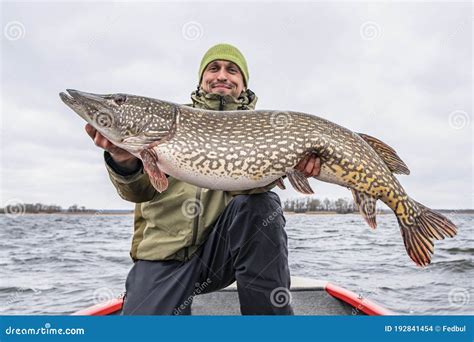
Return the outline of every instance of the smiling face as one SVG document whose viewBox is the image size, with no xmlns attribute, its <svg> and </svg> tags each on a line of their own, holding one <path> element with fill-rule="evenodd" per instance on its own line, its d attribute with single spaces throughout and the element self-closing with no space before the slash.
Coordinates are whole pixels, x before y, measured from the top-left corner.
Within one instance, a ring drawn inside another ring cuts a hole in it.
<svg viewBox="0 0 474 342">
<path fill-rule="evenodd" d="M 201 84 L 201 88 L 208 93 L 214 93 L 222 95 L 230 95 L 237 99 L 245 88 L 243 76 L 237 65 L 232 62 L 223 60 L 215 60 L 207 65 L 203 73 Z"/>
</svg>

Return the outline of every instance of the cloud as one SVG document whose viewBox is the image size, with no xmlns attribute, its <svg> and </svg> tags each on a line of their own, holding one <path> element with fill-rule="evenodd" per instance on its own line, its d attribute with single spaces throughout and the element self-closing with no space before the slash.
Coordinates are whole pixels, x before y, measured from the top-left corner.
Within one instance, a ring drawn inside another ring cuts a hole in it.
<svg viewBox="0 0 474 342">
<path fill-rule="evenodd" d="M 299 3 L 215 3 L 204 8 L 201 3 L 95 3 L 92 10 L 90 3 L 9 3 L 2 4 L 4 23 L 19 21 L 24 27 L 24 37 L 17 40 L 2 39 L 2 88 L 1 165 L 3 202 L 11 197 L 67 206 L 73 203 L 99 208 L 131 208 L 131 204 L 119 199 L 107 177 L 101 153 L 84 132 L 82 120 L 59 101 L 57 92 L 70 88 L 101 93 L 126 92 L 186 103 L 197 82 L 197 71 L 201 56 L 212 44 L 228 41 L 238 46 L 247 57 L 250 67 L 250 86 L 259 96 L 259 108 L 296 110 L 319 115 L 358 132 L 363 132 L 379 138 L 394 147 L 412 170 L 412 175 L 399 178 L 414 198 L 433 207 L 472 208 L 472 121 L 471 46 L 472 5 L 467 3 Z M 312 185 L 319 197 L 351 197 L 346 189 L 313 180 Z M 465 113 L 466 125 L 459 129 L 450 118 L 455 111 Z M 279 191 L 283 199 L 298 196 L 293 190 Z M 194 37 L 185 32 L 190 23 L 197 23 Z"/>
</svg>

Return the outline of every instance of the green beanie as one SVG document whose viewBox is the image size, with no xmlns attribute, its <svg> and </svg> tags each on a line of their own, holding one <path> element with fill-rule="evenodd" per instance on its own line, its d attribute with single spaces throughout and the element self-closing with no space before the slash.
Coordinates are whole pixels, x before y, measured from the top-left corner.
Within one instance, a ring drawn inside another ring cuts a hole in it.
<svg viewBox="0 0 474 342">
<path fill-rule="evenodd" d="M 235 47 L 229 44 L 217 44 L 209 49 L 202 58 L 200 66 L 198 75 L 200 84 L 202 77 L 203 73 L 208 64 L 215 60 L 224 60 L 232 62 L 236 64 L 239 68 L 242 73 L 244 81 L 245 86 L 247 86 L 249 78 L 249 74 L 247 64 L 245 58 L 239 50 Z"/>
</svg>

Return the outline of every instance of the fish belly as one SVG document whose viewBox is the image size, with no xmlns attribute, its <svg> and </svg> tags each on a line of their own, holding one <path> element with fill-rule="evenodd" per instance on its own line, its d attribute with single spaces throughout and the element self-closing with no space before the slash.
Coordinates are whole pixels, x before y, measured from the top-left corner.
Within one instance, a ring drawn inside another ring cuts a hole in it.
<svg viewBox="0 0 474 342">
<path fill-rule="evenodd" d="M 244 174 L 240 176 L 233 177 L 219 169 L 212 170 L 210 169 L 197 169 L 186 166 L 181 162 L 174 152 L 162 146 L 159 146 L 154 148 L 158 156 L 158 165 L 164 173 L 182 181 L 204 188 L 216 190 L 231 191 L 235 191 L 252 189 L 262 187 L 268 185 L 280 177 L 278 176 L 263 176 L 253 179 Z"/>
</svg>

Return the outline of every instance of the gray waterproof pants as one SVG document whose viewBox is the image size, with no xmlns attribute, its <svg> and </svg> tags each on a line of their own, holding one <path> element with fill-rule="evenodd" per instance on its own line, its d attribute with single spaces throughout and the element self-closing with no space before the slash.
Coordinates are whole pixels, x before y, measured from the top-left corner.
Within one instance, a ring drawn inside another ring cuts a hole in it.
<svg viewBox="0 0 474 342">
<path fill-rule="evenodd" d="M 187 262 L 173 261 L 154 261 L 138 260 L 131 269 L 126 281 L 126 295 L 122 313 L 126 315 L 190 315 L 192 298 L 197 294 L 215 291 L 224 288 L 236 280 L 241 311 L 245 315 L 292 315 L 293 311 L 290 305 L 273 305 L 275 299 L 271 297 L 276 289 L 290 289 L 290 275 L 288 262 L 287 236 L 284 229 L 285 221 L 278 195 L 272 192 L 249 195 L 238 195 L 232 200 L 217 220 L 207 240 Z"/>
</svg>

